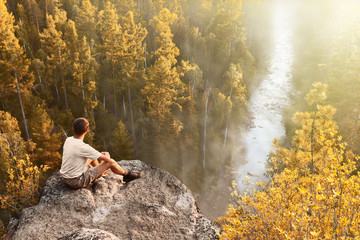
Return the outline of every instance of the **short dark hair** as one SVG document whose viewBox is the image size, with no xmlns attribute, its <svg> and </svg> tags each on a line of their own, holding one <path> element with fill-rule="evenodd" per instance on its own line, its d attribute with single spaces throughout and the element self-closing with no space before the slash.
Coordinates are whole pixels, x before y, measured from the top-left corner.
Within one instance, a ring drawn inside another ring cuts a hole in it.
<svg viewBox="0 0 360 240">
<path fill-rule="evenodd" d="M 73 127 L 75 135 L 81 135 L 85 133 L 88 129 L 89 125 L 89 121 L 88 123 L 87 119 L 83 118 L 78 118 L 76 119 L 75 119 L 73 123 Z"/>
</svg>

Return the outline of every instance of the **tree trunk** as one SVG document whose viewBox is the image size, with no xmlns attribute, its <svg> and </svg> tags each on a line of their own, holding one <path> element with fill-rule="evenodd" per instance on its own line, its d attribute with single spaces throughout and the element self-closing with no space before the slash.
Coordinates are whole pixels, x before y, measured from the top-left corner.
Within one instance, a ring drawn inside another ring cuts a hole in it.
<svg viewBox="0 0 360 240">
<path fill-rule="evenodd" d="M 36 24 L 38 32 L 39 34 L 40 32 L 40 30 L 38 18 L 36 18 Z"/>
<path fill-rule="evenodd" d="M 134 122 L 132 106 L 131 97 L 131 93 L 129 85 L 128 79 L 126 76 L 126 80 L 128 91 L 128 97 L 130 110 L 131 124 L 133 140 L 134 143 L 135 157 L 137 160 L 137 147 L 135 131 L 134 126 Z"/>
<path fill-rule="evenodd" d="M 359 107 L 358 107 L 355 121 L 354 126 L 354 131 L 352 139 L 352 143 L 351 144 L 354 149 L 356 135 L 357 133 L 357 128 L 359 120 L 360 114 L 360 104 L 359 102 Z"/>
<path fill-rule="evenodd" d="M 230 58 L 231 51 L 231 47 L 232 43 L 230 38 L 229 42 L 228 53 L 228 57 Z"/>
<path fill-rule="evenodd" d="M 204 129 L 203 136 L 204 134 L 203 143 L 203 168 L 205 171 L 206 163 L 206 146 L 207 128 L 207 123 L 208 103 L 210 92 L 210 90 L 207 85 L 206 87 L 205 94 L 205 103 L 204 120 Z"/>
<path fill-rule="evenodd" d="M 318 110 L 317 107 L 316 108 L 313 121 L 311 126 L 310 139 L 311 154 L 311 158 L 310 169 L 311 174 L 314 174 L 315 170 L 314 159 L 314 131 L 316 119 Z"/>
<path fill-rule="evenodd" d="M 2 109 L 6 111 L 6 110 L 2 96 L 3 92 L 4 91 L 2 87 L 1 88 L 0 94 L 1 92 L 0 96 L 0 100 L 2 108 Z"/>
<path fill-rule="evenodd" d="M 144 60 L 145 69 L 147 69 L 147 57 L 146 52 L 147 54 L 146 44 L 145 46 L 145 52 L 144 50 L 145 56 L 145 62 Z"/>
<path fill-rule="evenodd" d="M 85 95 L 83 83 L 82 77 L 80 80 L 82 93 L 83 106 L 84 110 L 85 118 L 89 117 L 88 116 L 88 114 L 85 102 Z"/>
<path fill-rule="evenodd" d="M 66 109 L 70 108 L 68 106 L 68 102 L 66 88 L 63 74 L 62 59 L 61 61 L 60 49 L 58 49 L 58 55 L 60 68 L 61 84 L 63 85 L 64 91 L 65 105 Z"/>
<path fill-rule="evenodd" d="M 229 125 L 229 120 L 228 118 L 225 130 L 224 140 L 222 149 L 224 149 L 226 145 L 227 138 Z"/>
<path fill-rule="evenodd" d="M 116 87 L 114 73 L 114 62 L 112 65 L 112 79 L 113 83 L 114 99 L 114 116 L 116 120 L 117 118 L 117 107 L 116 92 Z"/>
<path fill-rule="evenodd" d="M 64 84 L 63 88 L 64 86 L 64 91 L 65 105 L 66 109 L 70 108 L 68 107 L 68 103 L 67 96 L 66 87 L 64 83 L 63 86 Z"/>
<path fill-rule="evenodd" d="M 116 97 L 116 86 L 114 82 L 113 86 L 114 94 L 114 116 L 116 120 L 117 118 L 117 107 L 116 100 L 117 102 Z"/>
<path fill-rule="evenodd" d="M 228 119 L 227 118 L 227 122 L 225 130 L 225 134 L 224 138 L 223 149 L 225 148 L 228 134 L 229 122 L 231 114 L 230 112 Z M 233 85 L 232 81 L 234 76 L 231 76 L 231 85 L 229 97 L 231 101 L 232 93 L 232 87 Z"/>
<path fill-rule="evenodd" d="M 125 99 L 123 96 L 123 107 L 124 115 L 126 118 L 127 114 L 126 107 Z"/>
<path fill-rule="evenodd" d="M 27 138 L 27 140 L 31 140 L 30 135 L 28 130 L 27 121 L 24 110 L 23 106 L 22 99 L 19 87 L 18 80 L 16 72 L 14 72 L 15 78 L 16 88 L 19 100 L 21 111 L 24 123 L 25 131 Z"/>
<path fill-rule="evenodd" d="M 36 73 L 38 77 L 40 85 L 42 92 L 43 95 L 44 93 L 44 87 L 42 82 L 41 75 L 40 75 L 38 67 L 36 65 L 35 70 L 36 68 Z M 28 49 L 32 60 L 35 60 L 35 58 L 33 54 L 33 52 L 30 47 L 31 46 L 27 45 L 25 39 L 21 36 L 23 35 L 20 35 L 24 44 L 27 48 Z M 20 25 L 21 30 L 23 30 L 22 25 Z M 38 21 L 37 23 L 37 28 L 38 26 Z M 24 49 L 25 51 L 27 50 L 25 49 Z M 39 29 L 38 31 L 40 32 Z"/>
<path fill-rule="evenodd" d="M 138 5 L 138 9 L 140 13 L 142 10 L 142 8 L 141 1 L 138 1 L 137 3 Z"/>
<path fill-rule="evenodd" d="M 56 83 L 55 88 L 57 94 L 58 104 L 60 102 L 60 98 L 57 84 Z"/>
<path fill-rule="evenodd" d="M 95 111 L 93 107 L 91 105 L 92 115 L 93 121 L 95 124 Z M 94 97 L 94 98 L 97 103 L 97 97 L 95 92 Z"/>
<path fill-rule="evenodd" d="M 45 18 L 48 14 L 48 0 L 45 0 Z M 47 20 L 46 18 L 45 20 Z"/>
</svg>

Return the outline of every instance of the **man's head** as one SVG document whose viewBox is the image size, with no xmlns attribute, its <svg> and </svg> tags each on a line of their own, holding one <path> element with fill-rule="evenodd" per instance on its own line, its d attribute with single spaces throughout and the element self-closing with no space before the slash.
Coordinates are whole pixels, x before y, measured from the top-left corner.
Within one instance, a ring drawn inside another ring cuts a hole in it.
<svg viewBox="0 0 360 240">
<path fill-rule="evenodd" d="M 89 123 L 85 118 L 76 118 L 73 123 L 73 127 L 75 135 L 80 136 L 87 132 L 88 131 Z"/>
</svg>

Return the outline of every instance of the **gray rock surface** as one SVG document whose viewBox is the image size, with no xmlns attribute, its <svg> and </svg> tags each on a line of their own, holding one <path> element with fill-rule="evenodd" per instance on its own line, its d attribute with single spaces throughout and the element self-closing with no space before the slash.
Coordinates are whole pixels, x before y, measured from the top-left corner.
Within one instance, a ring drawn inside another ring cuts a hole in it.
<svg viewBox="0 0 360 240">
<path fill-rule="evenodd" d="M 220 230 L 215 224 L 200 213 L 195 201 L 189 189 L 175 177 L 160 169 L 137 160 L 131 161 L 121 161 L 119 165 L 128 170 L 141 170 L 145 173 L 142 178 L 123 185 L 121 176 L 113 174 L 100 178 L 93 184 L 84 189 L 74 190 L 66 186 L 61 179 L 58 173 L 49 178 L 44 189 L 42 196 L 38 205 L 23 210 L 16 230 L 13 239 L 18 240 L 35 239 L 39 240 L 64 239 L 217 239 L 217 234 Z M 91 233 L 96 233 L 96 229 L 104 231 L 100 233 L 100 236 L 94 235 L 90 237 Z M 107 235 L 101 238 L 101 234 Z M 81 238 L 88 235 L 89 237 Z"/>
<path fill-rule="evenodd" d="M 113 234 L 103 230 L 97 229 L 93 229 L 83 228 L 72 232 L 58 239 L 61 240 L 119 240 L 119 238 L 114 235 Z"/>
</svg>

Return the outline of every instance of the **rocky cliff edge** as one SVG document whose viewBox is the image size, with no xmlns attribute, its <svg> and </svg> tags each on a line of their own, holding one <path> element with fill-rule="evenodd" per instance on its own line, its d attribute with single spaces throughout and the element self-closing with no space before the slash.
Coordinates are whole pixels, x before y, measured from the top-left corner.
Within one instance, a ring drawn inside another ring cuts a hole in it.
<svg viewBox="0 0 360 240">
<path fill-rule="evenodd" d="M 139 170 L 145 172 L 142 178 L 123 185 L 121 176 L 113 174 L 99 178 L 95 183 L 83 189 L 77 190 L 71 189 L 64 184 L 58 172 L 49 178 L 46 184 L 41 198 L 38 205 L 23 210 L 12 239 L 17 240 L 35 239 L 42 240 L 60 239 L 64 240 L 71 239 L 107 239 L 111 240 L 128 239 L 217 239 L 220 229 L 200 212 L 189 189 L 175 177 L 160 169 L 137 160 L 119 162 L 124 169 Z"/>
</svg>

